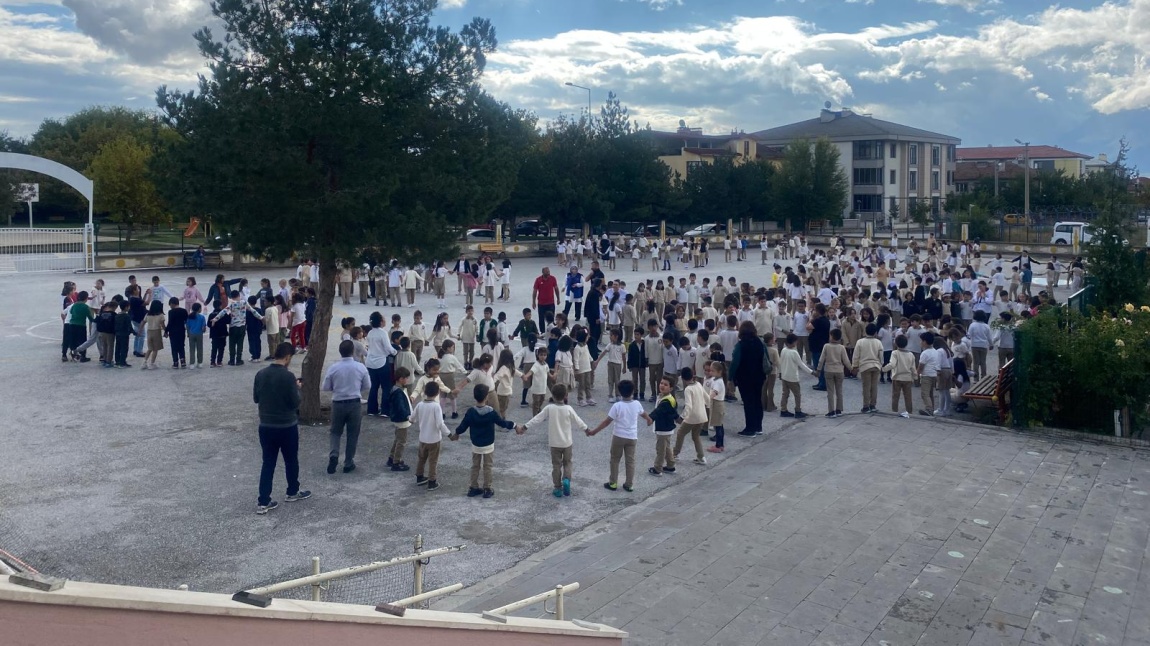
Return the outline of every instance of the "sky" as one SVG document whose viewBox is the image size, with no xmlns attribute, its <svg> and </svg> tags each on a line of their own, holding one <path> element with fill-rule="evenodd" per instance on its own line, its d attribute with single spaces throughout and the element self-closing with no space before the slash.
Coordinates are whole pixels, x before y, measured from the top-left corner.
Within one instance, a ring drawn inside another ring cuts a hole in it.
<svg viewBox="0 0 1150 646">
<path fill-rule="evenodd" d="M 883 119 L 962 138 L 964 146 L 1007 145 L 1016 140 L 1061 147 L 1089 155 L 1116 154 L 1120 137 L 1129 140 L 1132 161 L 1146 174 L 1150 167 L 1150 69 L 1150 0 L 1064 0 L 1057 4 L 1025 0 L 440 0 L 435 21 L 456 29 L 478 15 L 493 21 L 500 49 L 490 56 L 482 85 L 500 101 L 536 112 L 542 122 L 587 109 L 587 92 L 564 83 L 589 87 L 595 111 L 612 90 L 641 125 L 672 131 L 681 120 L 708 133 L 751 132 L 816 117 L 826 101 Z M 208 0 L 0 0 L 0 129 L 20 137 L 33 133 L 44 118 L 60 118 L 92 104 L 110 104 L 152 109 L 157 86 L 192 89 L 203 66 L 191 34 L 201 26 L 213 24 Z"/>
</svg>

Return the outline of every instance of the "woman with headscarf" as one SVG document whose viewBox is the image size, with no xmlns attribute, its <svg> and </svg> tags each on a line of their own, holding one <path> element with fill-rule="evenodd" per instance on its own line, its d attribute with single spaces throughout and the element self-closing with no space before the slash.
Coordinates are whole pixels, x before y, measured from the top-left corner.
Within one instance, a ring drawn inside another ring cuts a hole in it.
<svg viewBox="0 0 1150 646">
<path fill-rule="evenodd" d="M 745 436 L 762 435 L 763 411 L 761 393 L 767 376 L 763 369 L 763 356 L 766 350 L 764 343 L 759 337 L 752 321 L 745 321 L 739 326 L 738 339 L 732 354 L 730 377 L 731 382 L 738 389 L 743 405 L 745 420 L 745 428 L 740 434 Z"/>
</svg>

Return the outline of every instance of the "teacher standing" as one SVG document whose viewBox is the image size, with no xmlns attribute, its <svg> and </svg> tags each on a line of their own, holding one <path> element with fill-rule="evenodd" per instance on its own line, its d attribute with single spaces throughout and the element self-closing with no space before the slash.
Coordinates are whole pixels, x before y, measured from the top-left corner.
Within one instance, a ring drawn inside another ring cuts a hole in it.
<svg viewBox="0 0 1150 646">
<path fill-rule="evenodd" d="M 740 324 L 738 332 L 738 340 L 733 351 L 731 366 L 731 381 L 737 388 L 743 404 L 745 420 L 745 429 L 738 434 L 745 436 L 762 435 L 763 410 L 761 398 L 762 389 L 767 377 L 763 370 L 763 356 L 766 351 L 765 345 L 758 336 L 752 321 L 745 321 Z"/>
</svg>

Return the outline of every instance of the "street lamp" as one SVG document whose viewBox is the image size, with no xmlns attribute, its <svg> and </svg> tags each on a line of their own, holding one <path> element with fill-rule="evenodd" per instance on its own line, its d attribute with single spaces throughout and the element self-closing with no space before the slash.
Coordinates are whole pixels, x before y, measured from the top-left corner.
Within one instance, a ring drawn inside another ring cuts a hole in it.
<svg viewBox="0 0 1150 646">
<path fill-rule="evenodd" d="M 586 87 L 569 82 L 565 82 L 565 86 L 573 87 L 587 91 L 588 102 L 588 106 L 587 110 L 588 118 L 592 117 L 591 116 L 591 88 Z"/>
<path fill-rule="evenodd" d="M 1030 172 L 1029 149 L 1030 142 L 1024 142 L 1016 138 L 1016 143 L 1024 147 L 1024 164 L 1025 168 L 1024 183 L 1024 217 L 1029 219 L 1030 207 Z"/>
</svg>

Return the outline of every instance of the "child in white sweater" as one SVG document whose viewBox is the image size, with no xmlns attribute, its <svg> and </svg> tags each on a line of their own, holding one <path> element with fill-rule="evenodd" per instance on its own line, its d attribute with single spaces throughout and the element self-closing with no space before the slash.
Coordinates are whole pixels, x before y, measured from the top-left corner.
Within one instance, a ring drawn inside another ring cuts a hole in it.
<svg viewBox="0 0 1150 646">
<path fill-rule="evenodd" d="M 587 425 L 567 402 L 568 388 L 560 383 L 551 388 L 552 401 L 538 414 L 516 430 L 518 434 L 546 425 L 551 456 L 552 466 L 553 494 L 557 498 L 570 495 L 571 489 L 573 445 L 572 430 L 577 429 L 583 431 L 587 429 Z"/>
</svg>

